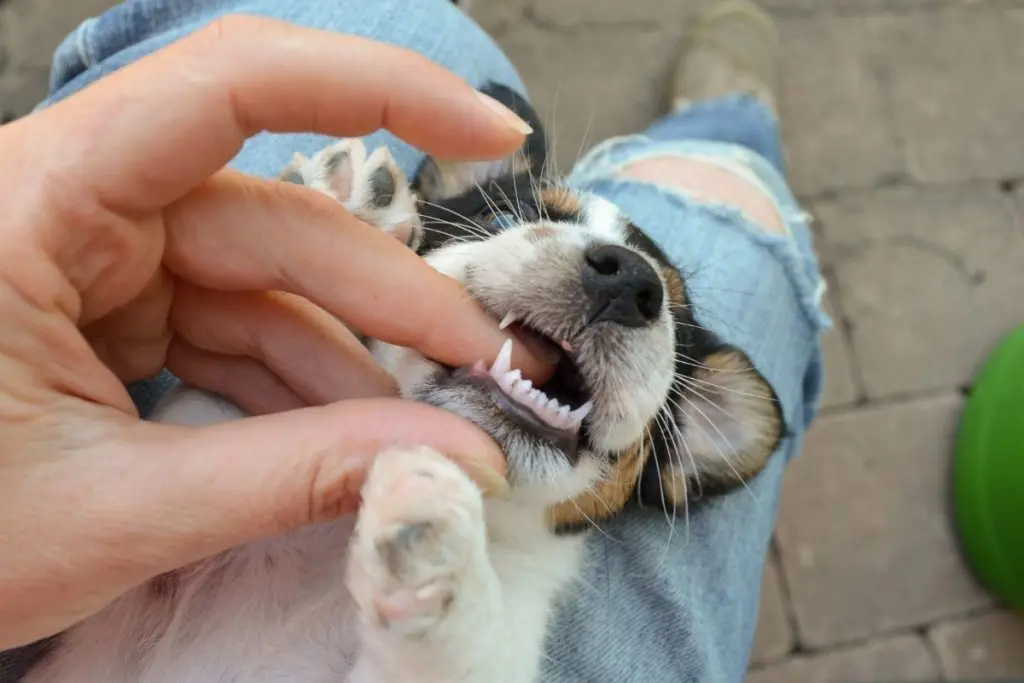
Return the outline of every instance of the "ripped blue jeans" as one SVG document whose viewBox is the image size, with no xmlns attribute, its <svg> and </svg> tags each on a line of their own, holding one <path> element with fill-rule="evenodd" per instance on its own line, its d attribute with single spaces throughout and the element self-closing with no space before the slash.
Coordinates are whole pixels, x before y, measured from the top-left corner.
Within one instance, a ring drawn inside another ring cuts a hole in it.
<svg viewBox="0 0 1024 683">
<path fill-rule="evenodd" d="M 823 287 L 807 219 L 785 184 L 778 126 L 771 113 L 754 99 L 739 95 L 699 103 L 658 120 L 644 133 L 605 141 L 579 161 L 568 180 L 579 189 L 600 194 L 619 206 L 680 266 L 699 320 L 725 340 L 745 350 L 778 393 L 790 432 L 765 470 L 744 489 L 694 505 L 685 529 L 670 536 L 668 519 L 652 511 L 636 511 L 605 526 L 606 535 L 594 534 L 591 560 L 581 585 L 558 610 L 549 639 L 543 677 L 544 683 L 741 683 L 755 630 L 763 568 L 774 519 L 784 465 L 800 450 L 805 430 L 815 416 L 823 379 L 819 335 L 828 322 L 819 305 Z M 66 98 L 100 78 L 231 12 L 270 16 L 308 26 L 367 37 L 417 50 L 476 85 L 498 82 L 527 95 L 520 77 L 495 42 L 449 0 L 128 0 L 82 25 L 64 41 L 54 57 L 50 97 L 41 106 Z M 785 235 L 763 230 L 735 208 L 697 199 L 684 192 L 627 178 L 622 169 L 639 160 L 668 156 L 698 158 L 740 174 L 768 193 L 785 224 Z M 230 166 L 257 176 L 274 177 L 296 151 L 310 155 L 330 142 L 323 135 L 259 135 L 249 140 Z M 406 174 L 413 175 L 424 155 L 383 131 L 367 137 L 369 149 L 387 143 Z M 174 379 L 167 374 L 130 388 L 143 416 Z M 35 652 L 34 648 L 0 654 L 0 683 L 15 682 Z"/>
</svg>

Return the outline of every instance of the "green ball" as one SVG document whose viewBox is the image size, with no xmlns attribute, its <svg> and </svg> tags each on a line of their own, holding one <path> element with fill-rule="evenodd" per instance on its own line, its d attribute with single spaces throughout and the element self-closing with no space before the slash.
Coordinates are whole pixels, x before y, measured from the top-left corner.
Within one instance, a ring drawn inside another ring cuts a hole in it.
<svg viewBox="0 0 1024 683">
<path fill-rule="evenodd" d="M 953 498 L 956 527 L 967 561 L 981 582 L 998 598 L 1011 607 L 1024 609 L 1024 326 L 1020 326 L 1002 342 L 986 362 L 967 400 L 960 422 L 953 467 Z"/>
</svg>

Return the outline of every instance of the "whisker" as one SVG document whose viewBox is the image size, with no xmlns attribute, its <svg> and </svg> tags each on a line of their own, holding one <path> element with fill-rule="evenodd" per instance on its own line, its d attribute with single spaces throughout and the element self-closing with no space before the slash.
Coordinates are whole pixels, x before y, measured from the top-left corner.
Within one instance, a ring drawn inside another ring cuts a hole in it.
<svg viewBox="0 0 1024 683">
<path fill-rule="evenodd" d="M 671 505 L 671 518 L 669 521 L 669 531 L 661 560 L 663 563 L 667 558 L 675 532 L 675 526 L 677 515 L 676 505 Z M 668 506 L 663 503 L 666 499 L 663 488 L 665 484 L 659 472 L 659 487 L 662 492 L 663 505 L 666 509 L 666 514 Z M 686 534 L 688 539 L 689 527 L 688 512 L 686 518 Z M 686 496 L 685 487 L 685 478 L 683 478 L 684 484 L 684 501 Z M 660 414 L 655 417 L 656 422 L 663 416 Z M 656 467 L 661 468 L 657 463 L 657 458 L 655 454 L 655 458 Z M 673 483 L 674 486 L 674 479 L 672 479 Z"/>
<path fill-rule="evenodd" d="M 730 387 L 726 387 L 712 382 L 682 375 L 677 375 L 676 379 L 694 388 L 694 392 L 699 390 L 693 385 L 699 385 L 727 392 L 738 396 L 742 396 L 757 400 L 766 401 L 771 401 L 771 395 L 766 393 L 758 394 L 744 391 Z"/>
<path fill-rule="evenodd" d="M 719 455 L 736 477 L 738 482 L 741 483 L 751 497 L 759 511 L 763 511 L 759 500 L 740 473 L 730 461 L 723 451 L 718 443 L 712 440 Z M 691 405 L 718 434 L 725 442 L 731 446 L 731 442 L 717 426 L 700 408 L 696 403 L 691 400 L 685 394 L 680 397 Z M 701 430 L 702 433 L 707 434 L 703 427 L 696 420 L 692 425 Z M 676 408 L 681 408 L 677 403 Z"/>
</svg>

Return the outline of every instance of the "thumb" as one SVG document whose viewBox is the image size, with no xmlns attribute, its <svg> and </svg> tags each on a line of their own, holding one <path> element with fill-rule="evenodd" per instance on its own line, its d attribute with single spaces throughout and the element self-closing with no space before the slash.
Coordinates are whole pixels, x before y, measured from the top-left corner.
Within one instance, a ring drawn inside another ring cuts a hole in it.
<svg viewBox="0 0 1024 683">
<path fill-rule="evenodd" d="M 496 444 L 477 426 L 447 411 L 411 401 L 386 398 L 344 401 L 336 404 L 226 422 L 197 428 L 138 422 L 139 434 L 129 442 L 133 464 L 123 470 L 131 478 L 124 490 L 105 495 L 106 503 L 121 496 L 129 529 L 121 529 L 120 543 L 149 566 L 139 567 L 149 575 L 172 569 L 229 548 L 309 524 L 326 521 L 356 510 L 363 482 L 376 454 L 390 447 L 426 445 L 454 458 L 487 494 L 502 494 L 506 488 L 504 458 Z"/>
</svg>

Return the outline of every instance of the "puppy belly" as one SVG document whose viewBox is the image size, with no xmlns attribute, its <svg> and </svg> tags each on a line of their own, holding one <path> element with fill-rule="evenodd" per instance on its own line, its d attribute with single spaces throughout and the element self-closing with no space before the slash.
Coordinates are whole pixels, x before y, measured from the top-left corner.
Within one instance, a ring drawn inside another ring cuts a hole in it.
<svg viewBox="0 0 1024 683">
<path fill-rule="evenodd" d="M 22 683 L 321 683 L 342 683 L 354 664 L 359 646 L 358 612 L 344 584 L 346 553 L 354 521 L 349 519 L 298 531 L 276 539 L 250 544 L 134 590 L 105 610 L 64 635 L 59 645 Z"/>
</svg>

